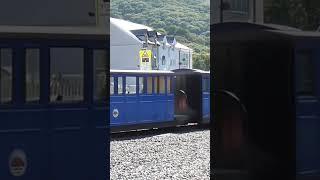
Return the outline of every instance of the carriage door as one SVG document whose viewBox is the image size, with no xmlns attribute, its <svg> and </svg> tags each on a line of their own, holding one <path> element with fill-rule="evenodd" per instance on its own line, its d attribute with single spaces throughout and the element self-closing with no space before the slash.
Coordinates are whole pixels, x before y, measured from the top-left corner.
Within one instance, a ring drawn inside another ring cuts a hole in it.
<svg viewBox="0 0 320 180">
<path fill-rule="evenodd" d="M 319 140 L 320 134 L 319 127 L 320 129 L 319 112 L 319 94 L 317 85 L 320 81 L 315 77 L 319 77 L 319 72 L 316 68 L 320 66 L 319 62 L 320 54 L 317 52 L 310 49 L 304 49 L 300 50 L 297 50 L 295 56 L 295 90 L 296 112 L 296 125 L 297 151 L 296 149 L 297 157 L 297 172 L 312 171 L 318 171 L 320 166 L 320 156 L 317 155 L 320 150 L 320 145 Z"/>
<path fill-rule="evenodd" d="M 201 78 L 201 74 L 196 73 L 192 73 L 190 74 L 185 74 L 177 75 L 175 78 L 175 114 L 178 115 L 183 115 L 179 117 L 185 116 L 183 118 L 183 119 L 188 118 L 186 119 L 197 121 L 202 117 L 202 106 L 201 99 L 202 95 L 201 94 L 202 90 L 201 83 L 202 79 Z"/>
</svg>

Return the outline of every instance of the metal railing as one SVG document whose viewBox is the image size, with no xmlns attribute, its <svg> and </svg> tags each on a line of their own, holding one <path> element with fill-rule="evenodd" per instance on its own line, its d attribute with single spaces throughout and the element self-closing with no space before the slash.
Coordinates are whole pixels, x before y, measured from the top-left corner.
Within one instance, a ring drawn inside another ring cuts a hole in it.
<svg viewBox="0 0 320 180">
<path fill-rule="evenodd" d="M 53 75 L 51 76 L 50 89 L 50 100 L 53 101 L 79 101 L 83 100 L 83 86 L 83 75 L 76 75 L 66 74 L 68 75 L 63 75 L 57 76 Z"/>
</svg>

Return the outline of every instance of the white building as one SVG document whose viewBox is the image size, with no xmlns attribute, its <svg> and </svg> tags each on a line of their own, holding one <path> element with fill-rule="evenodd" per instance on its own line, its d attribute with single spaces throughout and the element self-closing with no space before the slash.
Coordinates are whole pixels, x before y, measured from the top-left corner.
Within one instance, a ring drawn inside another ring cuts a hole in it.
<svg viewBox="0 0 320 180">
<path fill-rule="evenodd" d="M 160 41 L 161 45 L 159 48 L 158 61 L 159 69 L 164 70 L 179 69 L 188 68 L 192 69 L 192 49 L 191 49 L 187 47 L 182 44 L 176 42 L 176 40 L 172 37 L 168 37 L 161 35 L 159 37 L 159 43 Z"/>
<path fill-rule="evenodd" d="M 144 48 L 152 51 L 152 60 L 151 64 L 150 69 L 166 70 L 186 68 L 192 68 L 192 50 L 189 48 L 179 43 L 172 37 L 167 37 L 155 31 L 151 28 L 147 26 L 139 24 L 134 23 L 120 19 L 110 18 L 110 65 L 111 69 L 130 69 L 137 70 L 141 69 L 140 55 L 139 54 L 140 50 Z"/>
</svg>

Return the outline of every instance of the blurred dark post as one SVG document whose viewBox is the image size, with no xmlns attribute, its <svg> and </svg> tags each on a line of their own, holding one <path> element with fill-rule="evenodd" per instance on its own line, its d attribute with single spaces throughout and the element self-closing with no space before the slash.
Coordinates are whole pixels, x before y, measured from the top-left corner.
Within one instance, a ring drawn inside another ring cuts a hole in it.
<svg viewBox="0 0 320 180">
<path fill-rule="evenodd" d="M 226 10 L 230 9 L 230 5 L 229 2 L 225 2 L 224 0 L 220 0 L 220 23 L 223 23 L 223 11 Z"/>
<path fill-rule="evenodd" d="M 223 23 L 223 2 L 224 4 L 223 0 L 220 0 L 220 23 Z"/>
<path fill-rule="evenodd" d="M 256 0 L 253 0 L 253 23 L 256 23 Z"/>
<path fill-rule="evenodd" d="M 292 53 L 293 51 L 291 41 L 287 40 L 287 36 L 284 34 L 282 39 L 277 40 L 282 34 L 277 34 L 267 30 L 272 27 L 259 25 L 251 23 L 230 22 L 214 24 L 215 39 L 213 69 L 214 75 L 213 82 L 214 86 L 213 107 L 212 142 L 213 179 L 218 180 L 258 180 L 285 179 L 292 180 L 295 176 L 295 119 L 292 85 L 293 78 L 292 73 Z"/>
<path fill-rule="evenodd" d="M 215 174 L 214 179 L 219 180 L 246 180 L 248 177 L 248 162 L 246 161 L 247 157 L 247 141 L 246 143 L 247 135 L 247 118 L 246 112 L 238 98 L 233 94 L 229 94 L 225 92 L 214 92 L 214 115 L 215 119 L 213 123 L 215 135 L 213 137 L 213 142 L 215 147 L 213 152 L 215 168 L 214 167 L 213 173 Z"/>
</svg>

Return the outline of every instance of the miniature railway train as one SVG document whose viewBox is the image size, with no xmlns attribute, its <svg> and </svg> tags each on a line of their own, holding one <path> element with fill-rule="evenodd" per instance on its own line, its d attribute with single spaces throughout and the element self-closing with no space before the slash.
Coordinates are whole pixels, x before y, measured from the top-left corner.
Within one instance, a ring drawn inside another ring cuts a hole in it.
<svg viewBox="0 0 320 180">
<path fill-rule="evenodd" d="M 210 97 L 209 88 L 209 73 L 196 70 L 152 71 L 147 72 L 110 70 L 110 106 L 108 101 L 109 84 L 108 71 L 109 36 L 106 31 L 93 28 L 61 27 L 20 27 L 2 26 L 0 30 L 0 167 L 0 179 L 12 180 L 17 178 L 38 180 L 45 179 L 56 179 L 63 180 L 76 179 L 80 180 L 97 179 L 108 179 L 109 175 L 109 148 L 108 144 L 110 131 L 169 126 L 191 122 L 209 123 L 209 101 Z M 110 125 L 108 115 L 109 106 L 110 108 Z"/>
<path fill-rule="evenodd" d="M 203 124 L 209 123 L 210 117 L 210 73 L 200 70 L 181 69 L 172 71 L 146 71 L 124 70 L 110 70 L 110 127 L 112 132 L 123 131 L 135 129 L 149 128 L 170 126 L 181 125 L 193 122 Z"/>
</svg>

